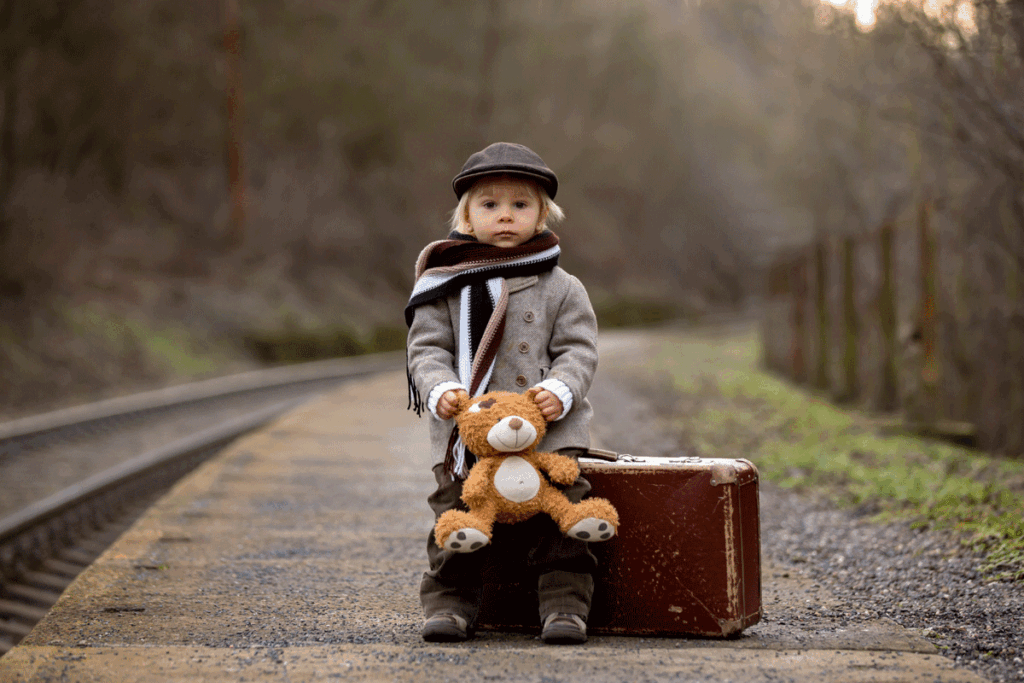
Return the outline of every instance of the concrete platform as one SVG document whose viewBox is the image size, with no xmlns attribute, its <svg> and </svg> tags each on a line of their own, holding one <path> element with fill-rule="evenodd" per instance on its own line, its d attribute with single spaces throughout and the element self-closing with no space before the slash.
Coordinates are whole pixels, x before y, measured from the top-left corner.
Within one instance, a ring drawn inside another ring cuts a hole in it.
<svg viewBox="0 0 1024 683">
<path fill-rule="evenodd" d="M 433 521 L 425 500 L 432 488 L 425 423 L 405 410 L 405 375 L 393 372 L 350 385 L 313 402 L 235 444 L 181 482 L 78 579 L 27 639 L 0 660 L 0 682 L 89 681 L 283 681 L 330 680 L 375 681 L 690 681 L 982 681 L 939 655 L 926 640 L 887 622 L 861 624 L 856 631 L 828 628 L 801 631 L 764 622 L 731 641 L 595 637 L 580 647 L 547 646 L 529 634 L 484 633 L 464 644 L 434 645 L 421 642 L 417 584 L 425 565 L 425 536 Z M 794 576 L 764 568 L 765 609 L 798 600 L 828 605 L 828 596 Z"/>
</svg>

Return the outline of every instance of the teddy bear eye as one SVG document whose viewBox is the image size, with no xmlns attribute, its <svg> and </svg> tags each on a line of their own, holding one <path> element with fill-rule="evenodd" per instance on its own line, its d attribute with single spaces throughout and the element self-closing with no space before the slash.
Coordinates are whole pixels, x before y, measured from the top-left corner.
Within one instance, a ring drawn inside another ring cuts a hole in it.
<svg viewBox="0 0 1024 683">
<path fill-rule="evenodd" d="M 472 404 L 467 410 L 467 412 L 472 413 L 477 413 L 481 411 L 480 405 L 478 404 Z"/>
</svg>

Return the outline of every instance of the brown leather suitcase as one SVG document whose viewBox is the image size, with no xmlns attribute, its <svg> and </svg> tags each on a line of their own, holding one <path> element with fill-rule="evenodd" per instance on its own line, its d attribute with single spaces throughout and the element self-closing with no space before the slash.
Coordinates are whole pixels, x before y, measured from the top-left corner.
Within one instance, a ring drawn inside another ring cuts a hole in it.
<svg viewBox="0 0 1024 683">
<path fill-rule="evenodd" d="M 592 455 L 615 460 L 580 459 L 582 473 L 592 483 L 592 495 L 607 498 L 616 506 L 620 519 L 619 536 L 591 546 L 600 563 L 595 578 L 596 588 L 587 632 L 601 634 L 723 637 L 735 635 L 761 620 L 761 596 L 758 477 L 755 465 L 744 459 L 648 458 L 592 450 Z M 529 581 L 508 581 L 506 577 L 486 586 L 477 625 L 478 629 L 537 631 L 535 584 Z"/>
</svg>

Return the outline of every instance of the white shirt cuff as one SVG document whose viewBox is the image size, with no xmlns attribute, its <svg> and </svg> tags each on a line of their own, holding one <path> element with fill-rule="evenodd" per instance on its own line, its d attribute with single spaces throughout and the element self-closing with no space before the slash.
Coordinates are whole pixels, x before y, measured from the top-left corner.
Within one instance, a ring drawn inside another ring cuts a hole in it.
<svg viewBox="0 0 1024 683">
<path fill-rule="evenodd" d="M 549 378 L 534 386 L 538 388 L 545 389 L 556 395 L 562 403 L 563 409 L 561 414 L 555 418 L 556 421 L 565 417 L 571 409 L 573 404 L 573 396 L 571 391 L 567 385 L 559 379 Z"/>
<path fill-rule="evenodd" d="M 457 382 L 449 381 L 437 384 L 429 393 L 427 401 L 427 407 L 434 416 L 441 419 L 437 414 L 436 409 L 438 403 L 442 395 L 446 392 L 452 390 L 466 390 L 462 384 Z"/>
</svg>

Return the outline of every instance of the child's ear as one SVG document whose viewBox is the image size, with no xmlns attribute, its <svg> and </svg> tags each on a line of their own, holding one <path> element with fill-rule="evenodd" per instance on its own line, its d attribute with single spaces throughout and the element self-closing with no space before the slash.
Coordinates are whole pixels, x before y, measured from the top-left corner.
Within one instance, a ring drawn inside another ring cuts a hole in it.
<svg viewBox="0 0 1024 683">
<path fill-rule="evenodd" d="M 525 395 L 529 400 L 533 401 L 540 392 L 541 390 L 535 387 L 526 390 Z"/>
</svg>

